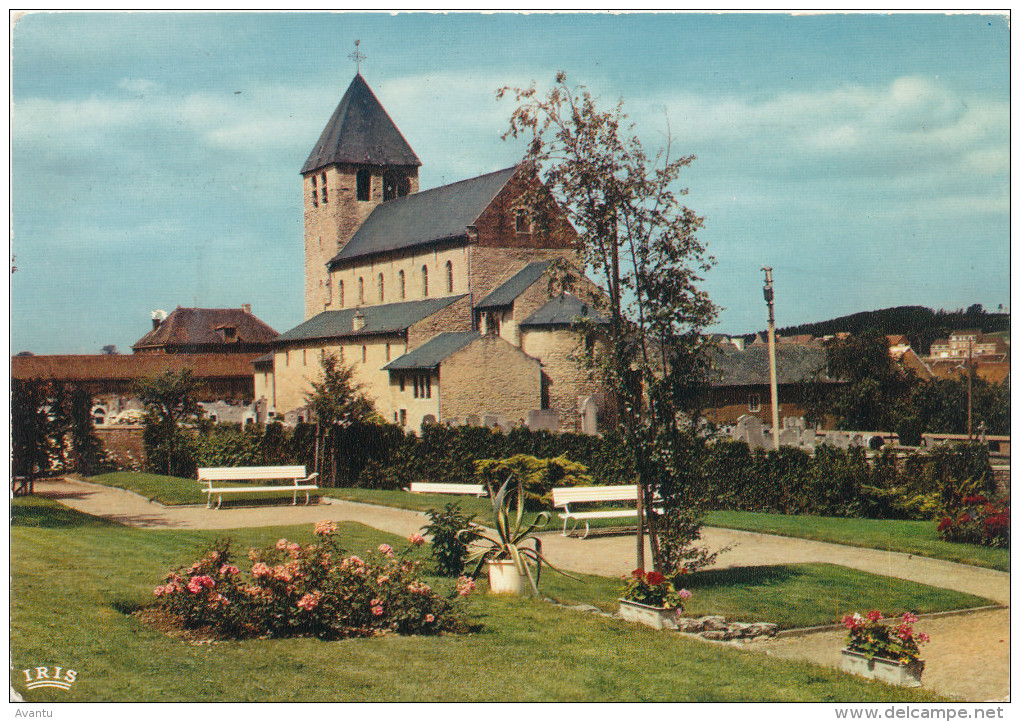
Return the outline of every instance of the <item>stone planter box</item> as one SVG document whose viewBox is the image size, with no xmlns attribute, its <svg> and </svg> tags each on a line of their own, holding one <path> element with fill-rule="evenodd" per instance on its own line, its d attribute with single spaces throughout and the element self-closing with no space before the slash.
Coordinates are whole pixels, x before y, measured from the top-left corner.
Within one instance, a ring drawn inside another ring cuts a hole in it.
<svg viewBox="0 0 1020 722">
<path fill-rule="evenodd" d="M 682 609 L 669 609 L 651 606 L 618 598 L 619 604 L 619 615 L 622 619 L 639 623 L 658 629 L 667 629 L 674 630 L 678 628 L 677 619 Z"/>
<path fill-rule="evenodd" d="M 864 654 L 844 649 L 842 653 L 841 667 L 843 671 L 867 678 L 905 687 L 920 687 L 923 668 L 923 663 L 909 665 L 896 661 L 880 658 L 868 659 Z"/>
</svg>

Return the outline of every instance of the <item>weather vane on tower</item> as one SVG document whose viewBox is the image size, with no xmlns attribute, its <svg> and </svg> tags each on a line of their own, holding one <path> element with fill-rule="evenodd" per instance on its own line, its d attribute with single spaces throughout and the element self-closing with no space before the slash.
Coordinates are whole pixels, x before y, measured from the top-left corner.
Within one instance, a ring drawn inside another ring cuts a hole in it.
<svg viewBox="0 0 1020 722">
<path fill-rule="evenodd" d="M 354 52 L 350 53 L 348 57 L 353 60 L 356 64 L 356 69 L 358 74 L 360 75 L 360 62 L 367 58 L 359 49 L 360 43 L 360 39 L 355 40 L 355 41 L 355 48 Z"/>
</svg>

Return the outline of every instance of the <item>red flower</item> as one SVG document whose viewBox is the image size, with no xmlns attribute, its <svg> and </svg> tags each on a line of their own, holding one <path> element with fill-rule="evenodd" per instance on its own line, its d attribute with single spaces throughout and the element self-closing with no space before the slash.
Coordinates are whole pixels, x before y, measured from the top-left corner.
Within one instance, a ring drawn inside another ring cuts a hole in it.
<svg viewBox="0 0 1020 722">
<path fill-rule="evenodd" d="M 645 571 L 642 569 L 636 569 L 631 572 L 631 576 L 635 578 L 641 578 L 645 576 Z"/>
<path fill-rule="evenodd" d="M 953 521 L 948 517 L 944 517 L 940 522 L 937 527 L 937 531 L 941 532 L 947 530 L 953 526 Z"/>
<path fill-rule="evenodd" d="M 661 573 L 654 571 L 647 573 L 646 579 L 649 584 L 654 585 L 659 585 L 665 582 L 665 577 Z"/>
<path fill-rule="evenodd" d="M 881 620 L 883 617 L 881 613 L 876 610 L 868 612 L 866 616 L 869 621 L 875 622 Z"/>
</svg>

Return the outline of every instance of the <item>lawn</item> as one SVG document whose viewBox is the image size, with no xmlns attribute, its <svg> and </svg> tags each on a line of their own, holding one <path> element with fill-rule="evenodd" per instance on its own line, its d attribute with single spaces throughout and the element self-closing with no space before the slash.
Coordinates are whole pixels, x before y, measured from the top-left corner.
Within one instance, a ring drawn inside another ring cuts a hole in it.
<svg viewBox="0 0 1020 722">
<path fill-rule="evenodd" d="M 191 644 L 171 639 L 124 613 L 151 600 L 151 590 L 166 570 L 192 560 L 199 549 L 218 536 L 230 535 L 239 549 L 271 543 L 282 536 L 302 541 L 311 540 L 311 526 L 249 529 L 220 532 L 133 529 L 94 519 L 39 498 L 14 500 L 11 535 L 11 651 L 13 687 L 31 701 L 742 701 L 937 701 L 933 693 L 874 684 L 823 667 L 774 659 L 757 653 L 695 642 L 675 635 L 527 599 L 492 598 L 478 593 L 467 600 L 465 613 L 482 628 L 475 634 L 437 637 L 389 637 L 328 642 L 306 639 Z M 720 612 L 758 596 L 756 609 L 771 609 L 767 598 L 810 593 L 810 584 L 833 578 L 822 564 L 801 574 L 789 567 L 744 578 L 707 576 L 691 585 L 700 604 L 691 610 Z M 588 577 L 583 583 L 543 576 L 543 589 L 555 597 L 611 604 L 618 581 Z M 78 670 L 78 681 L 69 692 L 47 688 L 25 692 L 20 669 L 49 664 Z M 402 540 L 357 524 L 343 524 L 340 534 L 344 546 L 354 551 Z M 930 591 L 918 588 L 888 602 L 891 610 L 910 605 Z M 834 581 L 828 597 L 841 600 L 855 593 L 848 580 Z M 949 607 L 961 605 L 963 597 L 944 600 Z"/>
<path fill-rule="evenodd" d="M 945 542 L 938 538 L 933 522 L 919 521 L 854 519 L 800 515 L 786 515 L 736 511 L 716 511 L 706 514 L 706 525 L 907 553 L 1006 571 L 1010 569 L 1009 550 L 989 548 L 977 545 Z M 441 509 L 452 501 L 458 501 L 465 512 L 474 513 L 484 522 L 492 513 L 489 499 L 433 494 L 411 494 L 406 492 L 350 488 L 328 489 L 328 495 L 334 498 L 424 511 L 430 508 Z M 612 525 L 613 520 L 593 520 L 592 526 L 597 527 L 599 522 Z M 550 526 L 558 528 L 555 512 Z"/>
<path fill-rule="evenodd" d="M 205 486 L 194 479 L 190 479 L 137 472 L 113 472 L 88 478 L 89 482 L 125 489 L 167 506 L 175 505 L 206 504 L 207 496 L 202 490 Z M 281 488 L 279 492 L 263 492 L 253 493 L 251 497 L 242 500 L 232 499 L 228 496 L 223 501 L 223 507 L 240 503 L 249 504 L 254 500 L 275 499 L 293 499 L 293 491 L 287 491 L 285 484 L 280 484 Z M 313 499 L 323 495 L 323 489 L 308 492 Z M 263 481 L 249 483 L 253 486 L 262 486 L 273 485 Z M 229 482 L 228 486 L 241 486 L 248 482 Z M 299 492 L 299 500 L 303 500 L 304 492 Z"/>
<path fill-rule="evenodd" d="M 1010 571 L 1010 554 L 1008 549 L 996 549 L 978 545 L 946 542 L 938 538 L 935 523 L 926 521 L 856 519 L 730 511 L 715 511 L 707 514 L 706 525 L 729 528 L 907 553 L 1004 571 Z"/>
</svg>

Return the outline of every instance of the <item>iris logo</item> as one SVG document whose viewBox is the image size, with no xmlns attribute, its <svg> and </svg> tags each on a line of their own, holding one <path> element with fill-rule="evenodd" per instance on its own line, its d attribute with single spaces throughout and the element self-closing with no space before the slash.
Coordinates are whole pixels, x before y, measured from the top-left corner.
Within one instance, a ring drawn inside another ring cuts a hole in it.
<svg viewBox="0 0 1020 722">
<path fill-rule="evenodd" d="M 51 687 L 69 690 L 76 680 L 78 672 L 72 669 L 66 669 L 59 666 L 53 668 L 45 667 L 38 667 L 22 670 L 26 681 L 26 689 L 31 690 L 44 687 Z"/>
</svg>

